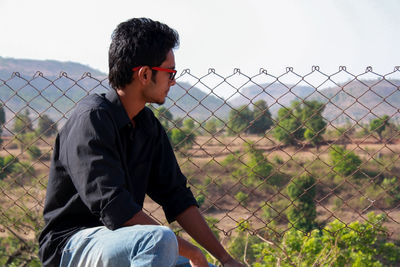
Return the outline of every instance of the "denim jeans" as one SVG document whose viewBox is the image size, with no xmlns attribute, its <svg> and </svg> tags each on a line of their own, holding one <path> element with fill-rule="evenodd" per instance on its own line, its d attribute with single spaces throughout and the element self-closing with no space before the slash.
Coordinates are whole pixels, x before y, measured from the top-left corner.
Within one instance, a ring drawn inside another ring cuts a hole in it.
<svg viewBox="0 0 400 267">
<path fill-rule="evenodd" d="M 142 267 L 154 266 L 158 267 L 171 266 L 185 267 L 190 266 L 188 259 L 178 256 L 178 245 L 175 234 L 168 227 L 152 225 L 134 225 L 136 226 L 124 227 L 112 231 L 103 226 L 82 230 L 72 236 L 64 248 L 60 265 L 62 267 L 104 267 L 113 266 L 118 267 L 133 266 Z"/>
</svg>

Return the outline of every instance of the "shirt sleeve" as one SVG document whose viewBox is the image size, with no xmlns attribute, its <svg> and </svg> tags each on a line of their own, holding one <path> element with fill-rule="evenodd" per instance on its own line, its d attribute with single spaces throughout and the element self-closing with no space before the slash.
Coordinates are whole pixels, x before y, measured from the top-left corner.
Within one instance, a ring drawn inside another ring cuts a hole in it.
<svg viewBox="0 0 400 267">
<path fill-rule="evenodd" d="M 121 163 L 120 153 L 118 153 L 116 139 L 117 129 L 110 116 L 105 110 L 99 109 L 86 111 L 77 116 L 66 138 L 65 155 L 67 169 L 74 185 L 78 192 L 80 198 L 93 214 L 97 216 L 107 228 L 114 230 L 120 227 L 136 213 L 141 210 L 140 206 L 134 202 L 133 198 L 126 188 L 125 179 L 125 173 Z"/>
<path fill-rule="evenodd" d="M 149 183 L 148 194 L 152 199 L 162 206 L 167 219 L 169 223 L 173 222 L 179 214 L 186 210 L 189 207 L 194 205 L 198 207 L 198 205 L 189 187 L 187 187 L 187 179 L 182 173 L 180 169 L 166 133 L 164 129 L 156 118 L 156 127 L 158 134 L 155 156 L 153 163 L 151 175 Z"/>
</svg>

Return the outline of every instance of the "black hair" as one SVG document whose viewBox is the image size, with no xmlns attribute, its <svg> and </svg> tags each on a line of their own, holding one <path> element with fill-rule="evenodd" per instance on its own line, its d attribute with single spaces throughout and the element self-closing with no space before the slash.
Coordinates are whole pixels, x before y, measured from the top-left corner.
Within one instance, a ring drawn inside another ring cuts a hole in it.
<svg viewBox="0 0 400 267">
<path fill-rule="evenodd" d="M 179 45 L 179 36 L 177 32 L 165 24 L 146 18 L 134 18 L 127 21 L 120 23 L 114 31 L 112 35 L 112 41 L 109 50 L 109 83 L 113 89 L 122 88 L 132 82 L 132 68 L 139 66 L 160 66 L 165 59 L 169 51 Z"/>
</svg>

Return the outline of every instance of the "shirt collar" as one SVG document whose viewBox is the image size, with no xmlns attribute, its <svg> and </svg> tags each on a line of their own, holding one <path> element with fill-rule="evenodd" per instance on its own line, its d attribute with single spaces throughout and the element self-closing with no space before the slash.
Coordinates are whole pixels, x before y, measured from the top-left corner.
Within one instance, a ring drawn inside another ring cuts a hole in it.
<svg viewBox="0 0 400 267">
<path fill-rule="evenodd" d="M 131 122 L 131 121 L 127 114 L 125 109 L 122 104 L 118 95 L 114 89 L 110 89 L 106 94 L 105 97 L 112 105 L 112 107 L 115 113 L 115 119 L 117 123 L 118 128 L 120 129 L 127 125 L 127 124 Z"/>
</svg>

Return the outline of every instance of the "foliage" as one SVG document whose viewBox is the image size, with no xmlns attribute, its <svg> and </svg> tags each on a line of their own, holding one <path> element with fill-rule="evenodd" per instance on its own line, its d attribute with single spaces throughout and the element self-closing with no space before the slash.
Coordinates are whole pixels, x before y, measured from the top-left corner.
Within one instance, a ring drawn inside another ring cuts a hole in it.
<svg viewBox="0 0 400 267">
<path fill-rule="evenodd" d="M 159 120 L 163 127 L 167 130 L 171 127 L 171 123 L 173 120 L 173 116 L 171 112 L 163 106 L 159 107 L 161 108 L 156 109 L 152 109 L 155 115 Z"/>
<path fill-rule="evenodd" d="M 269 112 L 267 104 L 264 100 L 260 100 L 254 103 L 254 108 L 252 118 L 253 116 L 253 122 L 250 127 L 249 126 L 248 132 L 252 134 L 265 134 L 266 130 L 270 129 L 273 124 L 273 123 L 270 111 Z"/>
<path fill-rule="evenodd" d="M 394 177 L 390 178 L 384 178 L 384 179 L 381 184 L 381 185 L 388 195 L 385 199 L 385 202 L 390 206 L 397 205 L 400 200 L 400 182 L 398 178 Z"/>
<path fill-rule="evenodd" d="M 217 131 L 217 123 L 215 118 L 211 119 L 207 120 L 207 121 L 204 127 L 206 131 L 210 134 L 215 134 Z"/>
<path fill-rule="evenodd" d="M 333 170 L 338 174 L 343 176 L 347 176 L 354 173 L 360 166 L 361 165 L 361 161 L 360 157 L 356 155 L 353 151 L 349 151 L 336 145 L 333 145 L 330 150 L 329 153 L 331 161 L 333 166 Z"/>
<path fill-rule="evenodd" d="M 310 141 L 312 144 L 317 146 L 322 140 L 322 136 L 325 132 L 327 123 L 324 120 L 322 114 L 325 108 L 324 104 L 317 101 L 305 101 L 301 106 L 301 119 L 305 127 L 304 138 Z"/>
<path fill-rule="evenodd" d="M 15 170 L 15 165 L 18 161 L 19 160 L 10 155 L 5 157 L 0 157 L 0 180 L 4 179 L 8 175 L 13 172 L 14 168 Z"/>
<path fill-rule="evenodd" d="M 200 208 L 204 203 L 205 201 L 205 196 L 202 194 L 198 195 L 198 197 L 197 195 L 196 200 Z"/>
<path fill-rule="evenodd" d="M 14 136 L 15 140 L 21 151 L 22 154 L 28 145 L 29 147 L 30 145 L 37 137 L 35 132 L 34 131 L 30 131 L 30 132 L 21 133 Z"/>
<path fill-rule="evenodd" d="M 27 150 L 29 155 L 32 160 L 35 160 L 41 157 L 42 153 L 40 149 L 36 146 L 35 145 L 31 145 Z"/>
<path fill-rule="evenodd" d="M 306 139 L 314 146 L 318 146 L 323 139 L 322 135 L 325 133 L 327 123 L 325 121 L 322 115 L 325 105 L 317 101 L 304 101 L 301 103 L 297 101 L 293 101 L 290 108 L 286 107 L 279 109 L 277 120 L 274 131 L 274 136 L 277 140 L 282 142 L 287 145 L 295 145 L 300 141 Z"/>
<path fill-rule="evenodd" d="M 288 210 L 287 216 L 289 220 L 291 225 L 297 229 L 302 231 L 307 232 L 311 231 L 316 225 L 315 218 L 316 220 L 316 206 L 314 200 L 316 193 L 315 179 L 311 175 L 304 174 L 301 176 L 296 178 L 291 182 L 287 188 L 288 194 L 291 200 L 292 200 L 292 204 Z"/>
<path fill-rule="evenodd" d="M 235 151 L 235 152 L 228 155 L 227 155 L 221 163 L 221 164 L 223 167 L 227 167 L 231 169 L 232 170 L 237 168 L 241 166 L 240 157 L 240 151 Z"/>
<path fill-rule="evenodd" d="M 13 133 L 16 134 L 24 134 L 30 132 L 34 131 L 33 130 L 32 122 L 29 116 L 30 114 L 29 110 L 27 109 L 25 109 L 24 113 L 20 112 L 15 115 L 15 117 L 13 129 Z"/>
<path fill-rule="evenodd" d="M 0 218 L 0 225 L 6 229 L 7 235 L 2 235 L 0 238 L 0 266 L 22 266 L 37 267 L 41 266 L 38 257 L 38 245 L 37 238 L 43 226 L 43 221 L 41 213 L 37 210 L 33 210 L 24 205 L 24 202 L 20 202 L 17 209 L 3 209 Z M 32 238 L 22 232 L 30 232 L 36 237 Z"/>
<path fill-rule="evenodd" d="M 195 121 L 192 119 L 190 118 L 183 121 L 183 127 L 188 130 L 193 131 L 193 130 L 195 127 Z"/>
<path fill-rule="evenodd" d="M 234 135 L 239 134 L 243 132 L 248 132 L 248 128 L 251 121 L 252 121 L 253 117 L 252 113 L 247 105 L 242 105 L 236 110 L 237 109 L 232 109 L 229 113 L 229 117 L 227 127 L 228 125 L 228 134 L 230 135 Z"/>
<path fill-rule="evenodd" d="M 295 145 L 303 139 L 304 131 L 302 127 L 300 115 L 295 116 L 293 108 L 282 107 L 282 108 L 278 110 L 277 124 L 276 124 L 273 132 L 274 136 L 278 141 L 282 142 L 287 145 Z"/>
<path fill-rule="evenodd" d="M 44 135 L 45 137 L 49 137 L 57 133 L 57 123 L 54 122 L 48 115 L 44 114 L 42 114 L 39 118 L 38 122 L 37 135 L 39 136 Z"/>
<path fill-rule="evenodd" d="M 370 131 L 378 134 L 380 140 L 382 141 L 382 133 L 386 128 L 389 124 L 389 117 L 388 115 L 384 115 L 383 117 L 371 120 L 370 125 Z"/>
<path fill-rule="evenodd" d="M 280 266 L 378 266 L 395 266 L 400 260 L 400 246 L 386 240 L 385 229 L 382 225 L 385 220 L 384 215 L 377 215 L 370 213 L 367 221 L 363 223 L 356 221 L 346 225 L 338 220 L 331 222 L 322 230 L 314 230 L 305 236 L 300 230 L 292 229 L 285 234 L 280 244 L 261 242 L 252 246 L 256 258 L 261 259 L 253 266 L 276 266 L 279 261 Z"/>
<path fill-rule="evenodd" d="M 247 205 L 248 200 L 249 196 L 248 194 L 244 193 L 241 191 L 240 191 L 236 194 L 235 195 L 235 199 L 241 203 L 243 205 Z"/>
<path fill-rule="evenodd" d="M 171 142 L 174 148 L 177 149 L 188 149 L 192 146 L 195 139 L 195 135 L 190 130 L 184 129 L 173 128 L 171 131 L 171 137 L 170 135 Z"/>
<path fill-rule="evenodd" d="M 252 182 L 259 180 L 263 180 L 265 179 L 270 175 L 273 168 L 272 164 L 270 164 L 265 156 L 263 155 L 262 150 L 256 148 L 253 143 L 248 143 L 250 144 L 246 144 L 246 152 L 249 154 L 250 158 L 249 160 L 244 167 L 247 173 L 247 176 L 251 183 Z"/>
</svg>

